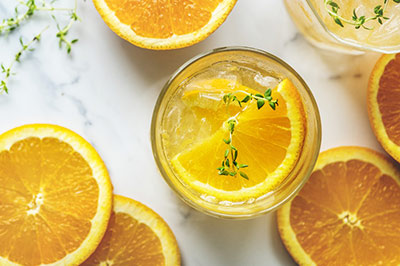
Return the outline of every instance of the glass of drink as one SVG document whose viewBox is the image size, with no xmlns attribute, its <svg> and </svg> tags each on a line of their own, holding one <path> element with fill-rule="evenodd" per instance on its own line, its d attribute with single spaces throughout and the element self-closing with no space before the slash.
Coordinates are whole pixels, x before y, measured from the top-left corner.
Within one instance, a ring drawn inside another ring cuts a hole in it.
<svg viewBox="0 0 400 266">
<path fill-rule="evenodd" d="M 176 71 L 164 87 L 157 101 L 153 115 L 151 133 L 152 146 L 155 160 L 163 177 L 173 190 L 189 205 L 203 212 L 214 216 L 226 218 L 251 218 L 273 210 L 292 198 L 302 187 L 312 171 L 319 152 L 321 138 L 320 119 L 318 109 L 310 90 L 303 80 L 291 67 L 275 56 L 257 49 L 241 47 L 218 48 L 191 59 Z"/>
<path fill-rule="evenodd" d="M 375 0 L 377 1 L 352 0 L 284 0 L 287 9 L 294 22 L 302 34 L 315 46 L 325 49 L 354 54 L 359 54 L 367 50 L 371 50 L 383 53 L 396 53 L 400 52 L 400 0 Z"/>
</svg>

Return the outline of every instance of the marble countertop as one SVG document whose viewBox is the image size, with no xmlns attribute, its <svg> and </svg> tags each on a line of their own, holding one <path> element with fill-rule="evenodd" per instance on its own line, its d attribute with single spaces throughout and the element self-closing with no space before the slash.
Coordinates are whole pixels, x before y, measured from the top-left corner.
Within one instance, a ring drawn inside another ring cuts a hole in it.
<svg viewBox="0 0 400 266">
<path fill-rule="evenodd" d="M 16 67 L 17 75 L 12 77 L 9 84 L 10 90 L 9 94 L 0 95 L 0 132 L 28 123 L 55 123 L 74 130 L 92 143 L 104 160 L 109 170 L 116 193 L 133 198 L 151 207 L 167 221 L 176 235 L 182 253 L 183 265 L 191 266 L 238 265 L 290 265 L 294 264 L 281 242 L 277 230 L 275 212 L 252 220 L 241 221 L 221 220 L 204 215 L 183 204 L 174 194 L 162 178 L 153 159 L 150 141 L 150 126 L 153 108 L 161 88 L 173 72 L 182 64 L 193 56 L 216 47 L 238 45 L 256 47 L 277 55 L 295 68 L 308 84 L 313 92 L 320 109 L 323 133 L 322 150 L 342 145 L 359 145 L 381 150 L 369 126 L 366 103 L 366 90 L 369 74 L 379 54 L 352 56 L 324 52 L 313 47 L 299 34 L 286 11 L 283 2 L 279 0 L 239 0 L 226 22 L 206 40 L 191 47 L 172 51 L 152 51 L 138 48 L 121 39 L 108 28 L 97 13 L 91 1 L 80 1 L 78 11 L 83 20 L 70 31 L 71 37 L 76 36 L 79 40 L 69 56 L 64 50 L 59 50 L 53 27 L 48 30 L 34 52 L 26 55 Z M 18 39 L 20 35 L 30 37 L 49 21 L 47 16 L 39 15 L 30 22 L 8 36 L 0 37 L 0 61 L 7 63 L 19 48 Z M 6 16 L 8 7 L 7 1 L 0 3 L 0 17 Z"/>
</svg>

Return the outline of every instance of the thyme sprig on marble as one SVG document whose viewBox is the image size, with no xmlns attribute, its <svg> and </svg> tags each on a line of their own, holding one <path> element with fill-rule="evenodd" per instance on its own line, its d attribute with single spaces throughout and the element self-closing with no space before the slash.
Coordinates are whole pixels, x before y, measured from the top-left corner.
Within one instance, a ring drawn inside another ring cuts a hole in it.
<svg viewBox="0 0 400 266">
<path fill-rule="evenodd" d="M 56 36 L 59 40 L 59 45 L 60 49 L 64 43 L 68 54 L 71 52 L 72 46 L 74 43 L 78 42 L 78 39 L 74 39 L 70 41 L 65 37 L 68 35 L 69 31 L 75 22 L 79 20 L 80 22 L 80 18 L 77 14 L 77 0 L 75 0 L 75 4 L 74 8 L 71 13 L 69 22 L 66 26 L 62 27 L 61 27 L 57 21 L 55 16 L 53 14 L 52 18 L 56 21 L 57 25 L 58 32 L 57 32 Z"/>
<path fill-rule="evenodd" d="M 223 139 L 224 143 L 228 146 L 224 154 L 224 158 L 221 164 L 221 167 L 217 168 L 219 175 L 232 176 L 236 176 L 238 174 L 245 179 L 249 180 L 248 176 L 243 170 L 243 168 L 247 168 L 249 166 L 246 164 L 241 164 L 237 162 L 238 154 L 238 150 L 233 144 L 233 135 L 238 121 L 235 117 L 228 119 L 227 123 L 229 132 L 229 139 Z M 263 95 L 259 93 L 255 94 L 240 90 L 230 93 L 224 95 L 223 100 L 227 107 L 228 108 L 231 103 L 236 102 L 241 108 L 243 104 L 249 103 L 254 100 L 256 101 L 258 110 L 260 109 L 265 105 L 266 101 L 270 107 L 275 110 L 278 105 L 278 100 L 274 100 L 272 97 L 272 89 L 267 89 Z M 237 93 L 241 93 L 245 94 L 244 98 L 240 100 L 236 95 Z"/>
<path fill-rule="evenodd" d="M 4 19 L 0 23 L 0 35 L 7 35 L 22 25 L 22 23 L 31 18 L 37 12 L 52 12 L 51 16 L 56 23 L 58 31 L 55 36 L 59 39 L 59 44 L 60 48 L 64 46 L 68 54 L 72 51 L 72 45 L 78 41 L 78 39 L 67 40 L 67 36 L 71 28 L 75 22 L 80 20 L 80 19 L 77 13 L 77 0 L 75 0 L 73 8 L 56 7 L 51 4 L 55 2 L 54 0 L 48 2 L 45 0 L 18 0 L 18 4 L 14 11 L 14 16 Z M 24 39 L 20 36 L 20 41 L 22 48 L 15 55 L 13 60 L 7 68 L 4 64 L 0 64 L 1 70 L 3 77 L 0 81 L 0 93 L 4 92 L 8 93 L 9 89 L 7 85 L 10 76 L 16 73 L 11 72 L 16 62 L 20 62 L 20 59 L 23 53 L 27 51 L 34 51 L 31 47 L 35 42 L 39 41 L 42 36 L 43 31 L 37 35 L 29 42 L 25 44 L 21 41 Z M 53 13 L 54 11 L 71 13 L 68 23 L 64 26 L 62 26 L 57 22 L 56 17 Z M 20 12 L 22 8 L 24 11 Z"/>
<path fill-rule="evenodd" d="M 329 14 L 333 19 L 335 23 L 344 28 L 344 24 L 348 24 L 353 25 L 356 29 L 363 28 L 367 30 L 372 30 L 373 28 L 368 27 L 364 24 L 369 21 L 376 20 L 382 25 L 384 20 L 389 20 L 389 17 L 384 16 L 389 0 L 383 0 L 383 4 L 375 6 L 373 11 L 375 15 L 368 18 L 364 15 L 360 16 L 356 14 L 356 9 L 353 9 L 353 14 L 351 19 L 343 18 L 339 13 L 340 7 L 335 1 L 331 0 L 324 0 L 325 8 Z M 391 0 L 396 3 L 400 3 L 400 0 Z"/>
<path fill-rule="evenodd" d="M 3 72 L 4 77 L 0 82 L 0 93 L 4 92 L 8 94 L 8 79 L 9 79 L 11 75 L 15 75 L 14 71 L 13 73 L 13 68 L 16 63 L 21 61 L 20 60 L 21 56 L 26 52 L 30 52 L 35 50 L 32 47 L 35 43 L 40 41 L 42 33 L 46 30 L 47 30 L 48 26 L 46 28 L 32 38 L 29 42 L 25 43 L 24 42 L 21 36 L 20 41 L 21 47 L 20 49 L 15 55 L 12 61 L 8 67 L 7 68 L 4 64 L 0 64 L 1 72 L 2 74 Z"/>
</svg>

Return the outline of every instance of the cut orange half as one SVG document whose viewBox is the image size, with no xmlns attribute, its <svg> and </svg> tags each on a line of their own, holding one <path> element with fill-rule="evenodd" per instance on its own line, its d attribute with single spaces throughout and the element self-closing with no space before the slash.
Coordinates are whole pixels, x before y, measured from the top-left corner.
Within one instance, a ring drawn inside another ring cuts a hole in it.
<svg viewBox="0 0 400 266">
<path fill-rule="evenodd" d="M 189 46 L 194 44 L 203 40 L 216 30 L 225 20 L 228 15 L 231 11 L 237 0 L 139 0 L 92 0 L 103 19 L 110 28 L 121 37 L 135 45 L 145 48 L 158 50 L 173 49 Z"/>
<path fill-rule="evenodd" d="M 38 124 L 19 127 L 0 135 L 0 265 L 42 265 L 46 264 L 59 265 L 77 265 L 90 256 L 100 242 L 106 230 L 111 213 L 112 199 L 112 186 L 105 165 L 93 147 L 81 137 L 69 130 L 55 125 L 47 125 Z"/>
<path fill-rule="evenodd" d="M 113 211 L 107 231 L 101 243 L 95 252 L 91 256 L 82 266 L 88 265 L 110 265 L 153 266 L 180 266 L 180 253 L 174 236 L 171 230 L 164 220 L 156 213 L 141 203 L 125 197 L 115 195 Z"/>
<path fill-rule="evenodd" d="M 368 109 L 371 126 L 378 140 L 386 151 L 395 159 L 400 163 L 400 54 L 393 54 L 389 55 L 383 55 L 378 61 L 370 77 L 368 92 Z"/>
<path fill-rule="evenodd" d="M 223 139 L 229 139 L 229 132 L 227 123 L 219 120 L 220 116 L 215 114 L 226 114 L 226 106 L 221 104 L 225 86 L 219 87 L 224 81 L 213 82 L 215 93 L 212 92 L 211 87 L 207 88 L 206 92 L 214 97 L 204 97 L 203 91 L 198 91 L 196 101 L 192 91 L 190 104 L 193 108 L 198 107 L 196 113 L 211 124 L 211 128 L 217 128 L 216 132 L 207 139 L 176 155 L 171 161 L 173 167 L 178 176 L 187 184 L 198 192 L 215 198 L 219 200 L 234 201 L 242 201 L 261 196 L 277 187 L 288 175 L 296 164 L 302 149 L 305 131 L 305 114 L 300 94 L 291 82 L 286 79 L 279 84 L 272 92 L 273 98 L 278 100 L 279 105 L 274 112 L 268 105 L 258 111 L 256 102 L 248 102 L 242 108 L 234 107 L 235 103 L 231 103 L 234 112 L 239 111 L 236 117 L 237 123 L 232 141 L 238 151 L 237 163 L 249 165 L 245 170 L 248 180 L 239 176 L 227 176 L 219 175 L 217 169 L 221 164 L 227 146 Z M 213 98 L 216 103 L 200 104 L 203 98 L 206 102 Z M 253 91 L 243 86 L 238 86 L 246 91 Z M 189 99 L 182 99 L 189 105 Z M 190 96 L 185 93 L 184 98 Z"/>
<path fill-rule="evenodd" d="M 290 202 L 277 211 L 278 226 L 281 237 L 286 247 L 296 262 L 302 265 L 400 265 L 400 175 L 399 166 L 385 156 L 369 149 L 358 147 L 341 147 L 323 152 L 319 156 L 316 167 L 309 180 L 297 196 Z"/>
</svg>

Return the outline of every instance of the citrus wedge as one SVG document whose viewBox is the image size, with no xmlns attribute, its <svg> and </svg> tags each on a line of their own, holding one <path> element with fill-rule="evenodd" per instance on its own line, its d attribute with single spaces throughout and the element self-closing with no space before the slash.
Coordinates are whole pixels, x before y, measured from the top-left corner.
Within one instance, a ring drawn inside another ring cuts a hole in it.
<svg viewBox="0 0 400 266">
<path fill-rule="evenodd" d="M 107 231 L 101 243 L 97 249 L 82 266 L 89 265 L 124 265 L 157 266 L 161 265 L 170 266 L 176 266 L 180 265 L 180 253 L 174 236 L 171 230 L 162 218 L 152 210 L 140 203 L 131 199 L 116 195 L 115 194 L 113 211 Z"/>
<path fill-rule="evenodd" d="M 323 152 L 319 156 L 316 167 L 309 180 L 297 196 L 290 202 L 284 205 L 277 213 L 279 231 L 284 244 L 296 262 L 302 265 L 400 265 L 400 173 L 398 165 L 383 155 L 367 148 L 355 147 L 341 147 Z"/>
<path fill-rule="evenodd" d="M 218 28 L 223 23 L 235 4 L 237 0 L 139 0 L 93 0 L 98 11 L 108 26 L 117 34 L 131 43 L 140 47 L 159 50 L 180 48 L 192 45 L 203 40 Z"/>
<path fill-rule="evenodd" d="M 273 98 L 278 100 L 279 105 L 275 111 L 267 106 L 258 111 L 256 101 L 251 101 L 245 104 L 242 109 L 233 106 L 238 103 L 232 103 L 229 108 L 233 107 L 233 112 L 241 111 L 236 116 L 237 123 L 232 141 L 238 151 L 237 162 L 249 165 L 245 170 L 248 180 L 239 176 L 223 176 L 218 174 L 217 168 L 221 166 L 227 146 L 223 140 L 229 138 L 229 130 L 226 122 L 219 121 L 216 113 L 226 113 L 226 106 L 222 103 L 222 94 L 215 104 L 199 105 L 202 98 L 199 90 L 197 103 L 192 99 L 190 103 L 199 108 L 198 113 L 211 123 L 213 128 L 217 128 L 216 132 L 207 139 L 176 155 L 171 161 L 173 167 L 178 176 L 187 184 L 202 194 L 214 197 L 219 200 L 240 201 L 258 197 L 277 187 L 293 168 L 296 163 L 301 151 L 305 132 L 305 115 L 301 97 L 292 83 L 286 79 L 279 84 L 272 92 Z M 216 91 L 213 95 L 221 92 L 221 88 L 215 87 Z M 244 91 L 252 91 L 250 89 L 241 87 Z M 189 96 L 184 94 L 184 98 Z M 208 105 L 211 109 L 207 110 Z"/>
<path fill-rule="evenodd" d="M 400 163 L 400 77 L 400 54 L 393 54 L 389 55 L 383 55 L 378 61 L 372 72 L 369 83 L 368 94 L 368 109 L 371 126 L 378 140 L 386 151 L 395 159 Z"/>
<path fill-rule="evenodd" d="M 111 214 L 112 198 L 112 186 L 105 165 L 93 147 L 81 137 L 69 130 L 55 125 L 48 125 L 36 124 L 19 127 L 0 135 L 0 265 L 40 265 L 44 264 L 65 265 L 77 265 L 85 260 L 94 251 L 104 235 Z"/>
</svg>

